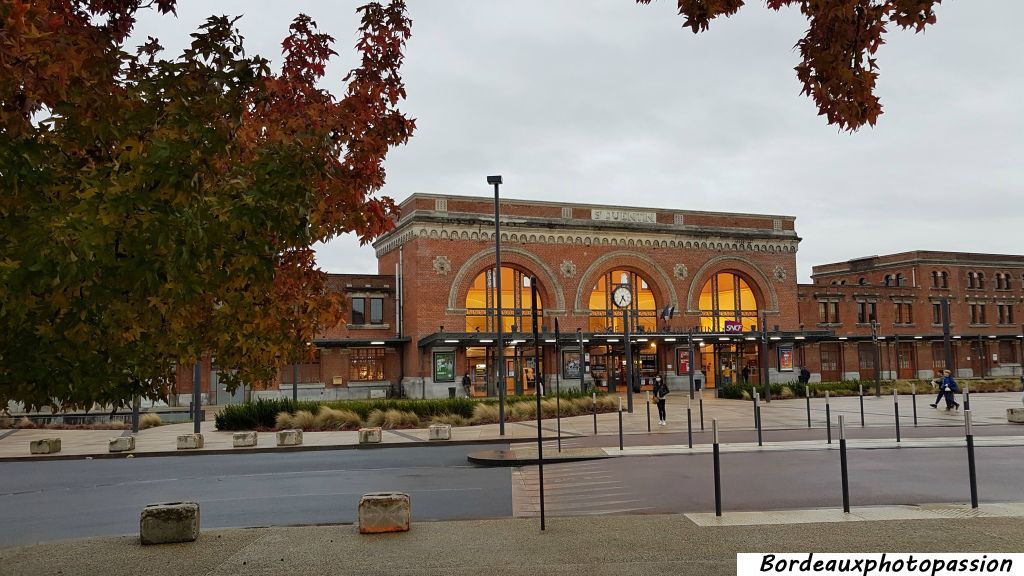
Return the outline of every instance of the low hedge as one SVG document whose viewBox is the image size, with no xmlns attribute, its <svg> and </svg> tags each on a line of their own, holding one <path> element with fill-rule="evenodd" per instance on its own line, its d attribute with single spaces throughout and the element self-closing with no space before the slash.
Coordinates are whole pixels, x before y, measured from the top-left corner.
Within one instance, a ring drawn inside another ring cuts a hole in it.
<svg viewBox="0 0 1024 576">
<path fill-rule="evenodd" d="M 289 399 L 259 399 L 254 402 L 226 406 L 215 418 L 216 429 L 226 431 L 262 429 L 275 429 L 277 416 L 281 411 L 292 415 L 299 411 L 306 411 L 315 415 L 324 407 L 355 412 L 363 421 L 367 421 L 372 412 L 393 410 L 415 413 L 421 420 L 428 421 L 436 418 L 457 417 L 468 420 L 474 417 L 474 408 L 480 404 L 497 404 L 499 400 L 491 398 L 478 400 L 462 397 L 434 399 L 383 399 L 331 401 L 327 402 L 303 401 L 296 402 Z M 505 400 L 508 406 L 527 401 L 535 402 L 535 395 L 508 395 Z M 565 400 L 591 396 L 577 391 L 566 391 L 558 395 Z M 553 394 L 544 397 L 555 398 Z"/>
</svg>

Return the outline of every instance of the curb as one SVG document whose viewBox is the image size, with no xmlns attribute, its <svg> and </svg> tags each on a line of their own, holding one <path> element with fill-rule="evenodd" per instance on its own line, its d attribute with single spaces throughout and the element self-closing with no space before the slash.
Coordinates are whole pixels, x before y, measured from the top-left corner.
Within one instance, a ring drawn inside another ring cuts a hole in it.
<svg viewBox="0 0 1024 576">
<path fill-rule="evenodd" d="M 101 459 L 124 459 L 129 458 L 186 456 L 223 455 L 234 455 L 256 453 L 329 451 L 346 450 L 371 450 L 397 448 L 411 448 L 462 445 L 466 446 L 499 444 L 530 443 L 536 442 L 535 438 L 528 439 L 492 439 L 449 441 L 422 441 L 398 443 L 319 445 L 308 445 L 273 447 L 237 448 L 201 450 L 170 450 L 162 451 L 82 454 L 63 454 L 5 457 L 0 457 L 0 463 L 15 462 L 32 462 L 43 461 Z M 557 437 L 544 437 L 542 441 L 556 441 Z"/>
</svg>

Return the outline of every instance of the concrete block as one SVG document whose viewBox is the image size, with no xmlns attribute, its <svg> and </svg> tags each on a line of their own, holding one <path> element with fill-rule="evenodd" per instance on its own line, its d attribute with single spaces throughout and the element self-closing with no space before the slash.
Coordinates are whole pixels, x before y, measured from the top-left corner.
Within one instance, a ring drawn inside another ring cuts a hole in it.
<svg viewBox="0 0 1024 576">
<path fill-rule="evenodd" d="M 277 441 L 277 446 L 294 446 L 301 445 L 303 440 L 303 431 L 300 429 L 291 429 L 287 430 L 278 431 L 276 435 Z"/>
<path fill-rule="evenodd" d="M 1008 422 L 1013 423 L 1024 423 L 1024 408 L 1007 408 L 1007 416 Z"/>
<path fill-rule="evenodd" d="M 239 432 L 233 433 L 233 447 L 252 447 L 257 446 L 258 438 L 256 431 L 250 431 L 248 432 Z"/>
<path fill-rule="evenodd" d="M 360 428 L 358 431 L 358 440 L 360 444 L 377 443 L 381 443 L 382 439 L 382 432 L 380 427 L 375 427 L 371 428 Z"/>
<path fill-rule="evenodd" d="M 396 492 L 367 493 L 361 497 L 358 508 L 359 533 L 368 534 L 409 531 L 411 516 L 411 503 L 408 494 Z"/>
<path fill-rule="evenodd" d="M 429 440 L 450 440 L 452 427 L 448 424 L 433 424 L 429 426 Z"/>
<path fill-rule="evenodd" d="M 200 515 L 199 504 L 195 502 L 177 502 L 171 503 L 149 505 L 142 510 L 140 521 L 140 540 L 143 545 L 186 542 L 195 541 L 200 531 Z"/>
<path fill-rule="evenodd" d="M 191 434 L 186 434 L 177 436 L 177 449 L 181 450 L 194 449 L 199 449 L 203 448 L 204 442 L 203 435 L 200 433 L 193 433 Z"/>
<path fill-rule="evenodd" d="M 61 448 L 61 440 L 58 436 L 53 438 L 46 438 L 30 441 L 30 454 L 52 454 L 60 452 Z"/>
<path fill-rule="evenodd" d="M 123 436 L 121 437 L 114 437 L 109 440 L 109 451 L 110 453 L 133 451 L 135 448 L 135 436 Z"/>
</svg>

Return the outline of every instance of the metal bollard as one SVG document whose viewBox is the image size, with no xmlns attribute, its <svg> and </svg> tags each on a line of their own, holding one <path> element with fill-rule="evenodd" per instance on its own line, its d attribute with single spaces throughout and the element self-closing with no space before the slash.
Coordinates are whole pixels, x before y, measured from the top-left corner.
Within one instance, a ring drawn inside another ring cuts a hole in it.
<svg viewBox="0 0 1024 576">
<path fill-rule="evenodd" d="M 702 396 L 703 392 L 701 389 L 701 394 L 698 400 L 699 400 L 700 423 L 701 431 L 705 431 L 704 422 L 703 400 Z"/>
<path fill-rule="evenodd" d="M 755 394 L 754 399 L 754 406 L 755 426 L 757 431 L 758 445 L 759 447 L 763 445 L 762 442 L 762 432 L 760 415 L 759 394 Z"/>
<path fill-rule="evenodd" d="M 827 431 L 827 443 L 830 444 L 832 443 L 831 425 L 830 410 L 830 404 L 829 400 L 830 396 L 830 392 L 827 390 L 825 391 L 826 413 L 826 419 L 827 423 L 826 427 Z"/>
<path fill-rule="evenodd" d="M 965 409 L 964 413 L 969 472 L 969 477 L 971 497 L 971 502 L 972 508 L 978 508 L 978 502 L 974 446 L 972 428 L 971 411 Z"/>
<path fill-rule="evenodd" d="M 916 383 L 912 383 L 912 388 L 911 392 L 912 400 L 913 422 L 915 427 L 918 427 L 918 422 L 916 402 Z"/>
<path fill-rule="evenodd" d="M 842 493 L 844 513 L 850 513 L 847 455 L 844 416 L 839 414 L 838 418 L 839 424 L 840 446 L 841 475 L 842 485 Z"/>
<path fill-rule="evenodd" d="M 650 434 L 651 430 L 650 403 L 650 393 L 648 390 L 646 393 L 646 400 L 647 398 L 646 407 L 647 429 Z"/>
<path fill-rule="evenodd" d="M 692 420 L 691 400 L 688 395 L 687 400 L 687 418 L 688 440 L 688 447 L 693 449 Z"/>
<path fill-rule="evenodd" d="M 965 381 L 964 386 L 964 411 L 970 410 L 969 391 L 969 383 Z"/>
<path fill-rule="evenodd" d="M 752 411 L 754 427 L 757 428 L 757 409 L 759 393 L 755 390 L 752 395 Z"/>
<path fill-rule="evenodd" d="M 619 447 L 620 451 L 624 449 L 623 430 L 622 398 L 620 395 L 618 398 L 618 411 L 619 433 Z"/>
<path fill-rule="evenodd" d="M 722 515 L 721 492 L 720 454 L 717 419 L 712 419 L 713 441 L 713 460 L 714 476 L 715 504 L 716 516 L 720 517 Z"/>
<path fill-rule="evenodd" d="M 894 382 L 893 393 L 894 407 L 894 411 L 896 434 L 896 439 L 897 443 L 901 442 L 900 428 L 899 415 L 898 391 Z"/>
<path fill-rule="evenodd" d="M 596 403 L 596 393 L 593 393 L 592 398 L 593 417 L 593 421 L 594 435 L 596 436 L 598 432 L 597 416 Z"/>
<path fill-rule="evenodd" d="M 859 398 L 860 410 L 861 426 L 865 427 L 864 399 L 864 393 L 863 386 L 861 383 L 859 386 Z"/>
<path fill-rule="evenodd" d="M 805 386 L 806 409 L 807 421 L 807 426 L 809 430 L 812 426 L 811 419 L 810 389 L 809 382 Z"/>
</svg>

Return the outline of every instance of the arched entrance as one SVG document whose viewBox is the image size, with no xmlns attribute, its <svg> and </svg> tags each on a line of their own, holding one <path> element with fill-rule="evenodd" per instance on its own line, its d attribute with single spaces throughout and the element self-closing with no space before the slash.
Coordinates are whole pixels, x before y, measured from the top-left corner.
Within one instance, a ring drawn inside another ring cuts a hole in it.
<svg viewBox="0 0 1024 576">
<path fill-rule="evenodd" d="M 515 336 L 533 332 L 532 308 L 533 300 L 530 274 L 515 267 L 501 266 L 501 313 L 497 314 L 497 291 L 493 268 L 485 270 L 476 276 L 467 292 L 465 303 L 466 313 L 466 332 L 487 333 L 496 333 L 499 319 L 502 327 L 504 351 L 501 355 L 505 364 L 506 390 L 511 393 L 521 394 L 535 390 L 536 374 L 543 374 L 543 366 L 537 367 L 523 340 Z M 466 372 L 471 376 L 471 395 L 487 395 L 486 382 L 493 382 L 497 372 L 496 345 L 470 347 L 466 349 Z M 543 325 L 543 304 L 538 285 L 537 307 L 538 311 L 538 324 Z"/>
<path fill-rule="evenodd" d="M 699 342 L 701 368 L 705 375 L 708 387 L 726 386 L 736 384 L 758 383 L 761 373 L 761 363 L 758 351 L 758 343 L 753 335 L 758 330 L 758 300 L 752 284 L 746 277 L 735 271 L 721 271 L 712 275 L 702 287 L 699 298 L 700 328 L 702 332 L 715 335 Z"/>
<path fill-rule="evenodd" d="M 624 333 L 623 310 L 612 303 L 612 293 L 619 285 L 628 285 L 633 295 L 631 303 L 627 309 L 630 333 L 639 336 L 632 351 L 634 384 L 634 389 L 647 384 L 657 373 L 656 343 L 647 341 L 642 334 L 657 331 L 658 308 L 654 293 L 648 280 L 634 271 L 622 269 L 613 269 L 599 276 L 588 296 L 589 319 L 588 326 L 590 332 L 617 335 Z M 592 347 L 592 374 L 596 385 L 606 385 L 610 391 L 625 390 L 626 361 L 624 342 L 617 338 L 608 338 L 602 346 Z"/>
</svg>

